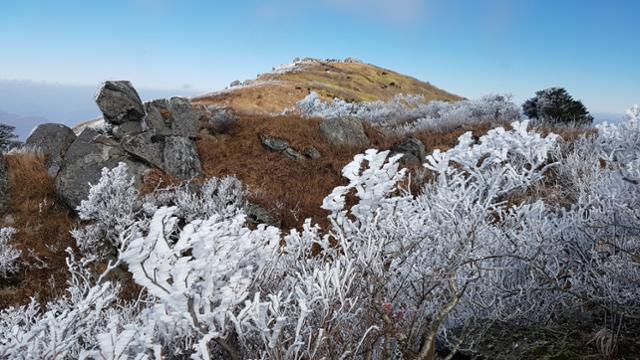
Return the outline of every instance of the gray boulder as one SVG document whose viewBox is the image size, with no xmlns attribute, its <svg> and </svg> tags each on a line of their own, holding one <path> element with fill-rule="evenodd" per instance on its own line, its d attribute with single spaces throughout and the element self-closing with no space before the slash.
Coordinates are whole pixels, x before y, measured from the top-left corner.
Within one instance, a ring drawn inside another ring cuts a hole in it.
<svg viewBox="0 0 640 360">
<path fill-rule="evenodd" d="M 121 149 L 118 143 L 92 129 L 85 129 L 81 135 L 71 144 L 65 156 L 55 181 L 56 190 L 58 194 L 67 205 L 74 209 L 88 196 L 90 185 L 99 181 L 103 167 L 114 168 L 121 162 L 127 163 L 129 171 L 139 185 L 148 166 L 130 159 L 125 151 Z"/>
<path fill-rule="evenodd" d="M 55 177 L 59 170 L 63 160 L 64 155 L 72 143 L 75 141 L 76 137 L 72 129 L 62 124 L 57 124 L 49 123 L 39 125 L 35 128 L 27 139 L 25 144 L 29 147 L 36 149 L 40 152 L 47 156 L 47 160 L 46 165 L 51 176 Z"/>
<path fill-rule="evenodd" d="M 164 168 L 164 163 L 163 159 L 164 155 L 164 148 L 163 139 L 154 135 L 150 132 L 144 132 L 136 135 L 126 136 L 122 139 L 121 145 L 124 150 L 135 157 L 140 159 L 150 164 L 159 168 Z"/>
<path fill-rule="evenodd" d="M 4 155 L 0 153 L 0 215 L 2 215 L 8 211 L 10 202 L 9 186 L 8 177 L 8 171 Z"/>
<path fill-rule="evenodd" d="M 180 136 L 193 138 L 197 137 L 199 128 L 199 113 L 193 110 L 191 103 L 188 99 L 180 97 L 174 97 L 169 100 L 163 99 L 151 101 L 145 104 L 146 113 L 145 122 L 148 128 L 154 131 L 157 135 L 166 136 Z"/>
<path fill-rule="evenodd" d="M 202 168 L 195 142 L 189 138 L 177 136 L 167 136 L 165 140 L 163 155 L 164 160 L 163 169 L 170 175 L 182 180 L 189 180 L 202 174 Z"/>
<path fill-rule="evenodd" d="M 112 124 L 117 125 L 132 121 L 141 121 L 145 114 L 145 110 L 141 100 L 137 92 L 129 81 L 106 81 L 101 88 L 96 99 L 96 103 L 104 115 L 104 120 Z"/>
<path fill-rule="evenodd" d="M 407 141 L 397 144 L 392 147 L 392 154 L 401 154 L 404 156 L 400 159 L 400 163 L 404 166 L 419 166 L 423 164 L 425 160 L 426 154 L 425 145 L 418 139 L 411 137 Z"/>
<path fill-rule="evenodd" d="M 370 142 L 366 134 L 365 134 L 363 126 L 360 120 L 353 118 L 339 118 L 335 119 L 328 119 L 322 122 L 320 129 L 321 134 L 326 138 L 328 142 L 334 145 L 361 146 L 368 146 Z"/>
</svg>

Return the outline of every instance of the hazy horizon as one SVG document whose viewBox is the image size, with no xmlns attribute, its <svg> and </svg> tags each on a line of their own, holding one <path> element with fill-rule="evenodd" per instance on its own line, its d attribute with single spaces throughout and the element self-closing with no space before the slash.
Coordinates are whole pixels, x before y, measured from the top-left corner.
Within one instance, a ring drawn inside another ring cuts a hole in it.
<svg viewBox="0 0 640 360">
<path fill-rule="evenodd" d="M 101 116 L 100 111 L 94 101 L 94 96 L 100 85 L 70 85 L 54 83 L 8 80 L 0 80 L 0 121 L 16 127 L 16 132 L 21 140 L 25 139 L 34 126 L 46 122 L 61 123 L 70 126 Z M 193 96 L 199 93 L 189 89 L 151 89 L 142 87 L 137 89 L 141 97 L 144 101 L 175 96 Z"/>
</svg>

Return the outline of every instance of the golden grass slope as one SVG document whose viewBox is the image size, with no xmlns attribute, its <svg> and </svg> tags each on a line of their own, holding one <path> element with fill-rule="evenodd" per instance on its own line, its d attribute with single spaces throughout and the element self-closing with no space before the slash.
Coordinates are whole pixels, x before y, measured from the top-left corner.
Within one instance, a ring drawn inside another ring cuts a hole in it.
<svg viewBox="0 0 640 360">
<path fill-rule="evenodd" d="M 281 113 L 287 108 L 291 108 L 313 90 L 325 99 L 339 98 L 351 102 L 388 100 L 399 94 L 411 94 L 422 95 L 426 101 L 438 100 L 449 101 L 457 101 L 463 98 L 438 88 L 429 83 L 376 66 L 356 61 L 337 61 L 303 60 L 285 68 L 261 75 L 243 85 L 200 96 L 192 99 L 193 104 L 208 105 L 216 105 L 233 108 L 236 112 L 251 115 L 260 115 Z"/>
</svg>

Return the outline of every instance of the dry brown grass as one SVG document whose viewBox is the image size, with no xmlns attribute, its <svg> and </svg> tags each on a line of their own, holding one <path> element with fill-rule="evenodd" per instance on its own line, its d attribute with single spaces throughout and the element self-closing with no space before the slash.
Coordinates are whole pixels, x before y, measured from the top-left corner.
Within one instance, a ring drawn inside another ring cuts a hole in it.
<svg viewBox="0 0 640 360">
<path fill-rule="evenodd" d="M 264 117 L 241 117 L 235 130 L 230 136 L 220 139 L 205 137 L 198 141 L 198 147 L 206 177 L 216 176 L 235 175 L 244 183 L 252 194 L 251 200 L 271 211 L 281 219 L 283 228 L 298 227 L 306 216 L 320 222 L 325 220 L 327 213 L 319 208 L 323 198 L 336 186 L 342 184 L 341 170 L 361 148 L 332 147 L 322 139 L 318 131 L 319 121 L 288 117 L 262 118 Z M 322 155 L 321 159 L 298 161 L 289 159 L 281 154 L 270 151 L 262 146 L 259 137 L 260 133 L 267 135 L 288 140 L 293 148 L 302 152 L 307 146 L 314 146 Z"/>
<path fill-rule="evenodd" d="M 10 203 L 11 215 L 2 219 L 2 226 L 12 226 L 18 230 L 13 239 L 15 247 L 22 251 L 20 261 L 24 264 L 23 269 L 10 283 L 0 287 L 0 308 L 28 302 L 30 297 L 35 297 L 42 302 L 52 299 L 62 294 L 66 288 L 67 273 L 65 248 L 74 247 L 75 243 L 69 232 L 75 224 L 72 214 L 55 195 L 53 179 L 48 175 L 44 163 L 44 157 L 31 154 L 19 154 L 6 156 L 9 174 Z"/>
<path fill-rule="evenodd" d="M 422 95 L 428 101 L 436 100 L 453 101 L 463 99 L 458 96 L 447 92 L 432 85 L 387 69 L 368 64 L 318 61 L 319 62 L 305 63 L 303 71 L 284 73 L 269 73 L 260 75 L 251 86 L 233 88 L 229 90 L 193 99 L 193 104 L 213 104 L 233 108 L 236 112 L 254 115 L 280 113 L 287 108 L 293 107 L 297 101 L 301 100 L 312 91 L 317 92 L 323 98 L 328 100 L 336 97 L 349 101 L 360 102 L 365 101 L 388 100 L 399 94 L 413 94 Z"/>
<path fill-rule="evenodd" d="M 301 226 L 305 218 L 312 218 L 314 222 L 325 224 L 328 213 L 320 208 L 322 201 L 336 186 L 344 185 L 345 181 L 341 173 L 343 167 L 352 160 L 353 156 L 364 151 L 367 147 L 333 146 L 326 142 L 319 132 L 320 119 L 305 119 L 295 116 L 262 117 L 258 116 L 241 116 L 234 131 L 226 137 L 204 137 L 198 141 L 198 147 L 206 177 L 216 176 L 235 175 L 246 185 L 252 194 L 251 200 L 271 211 L 281 220 L 283 229 Z M 293 148 L 301 152 L 313 145 L 322 155 L 321 159 L 298 161 L 290 159 L 278 153 L 272 152 L 262 146 L 259 137 L 260 133 L 287 140 Z M 444 134 L 433 131 L 425 131 L 415 135 L 427 145 L 428 152 L 436 148 L 447 149 L 455 145 L 458 137 L 467 130 L 461 129 Z M 371 126 L 365 125 L 365 130 L 372 141 L 371 147 L 383 150 L 388 149 L 395 143 L 405 139 L 386 136 Z M 473 131 L 479 135 L 489 130 L 489 126 L 481 126 Z"/>
</svg>

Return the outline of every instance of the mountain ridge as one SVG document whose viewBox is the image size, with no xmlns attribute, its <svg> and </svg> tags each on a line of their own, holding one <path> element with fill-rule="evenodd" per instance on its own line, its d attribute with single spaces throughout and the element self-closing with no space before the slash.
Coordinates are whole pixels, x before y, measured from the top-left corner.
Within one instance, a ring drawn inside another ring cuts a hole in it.
<svg viewBox="0 0 640 360">
<path fill-rule="evenodd" d="M 231 108 L 238 112 L 250 115 L 271 114 L 281 113 L 312 92 L 316 92 L 324 99 L 329 100 L 339 98 L 349 102 L 358 102 L 382 100 L 386 101 L 400 94 L 421 95 L 427 102 L 432 100 L 455 101 L 464 99 L 463 97 L 450 93 L 431 84 L 403 74 L 371 64 L 348 58 L 344 60 L 327 59 L 323 60 L 306 58 L 302 60 L 295 59 L 293 63 L 273 68 L 271 72 L 258 75 L 256 79 L 242 82 L 237 81 L 225 89 L 193 97 L 192 102 L 198 105 L 213 105 Z"/>
</svg>

